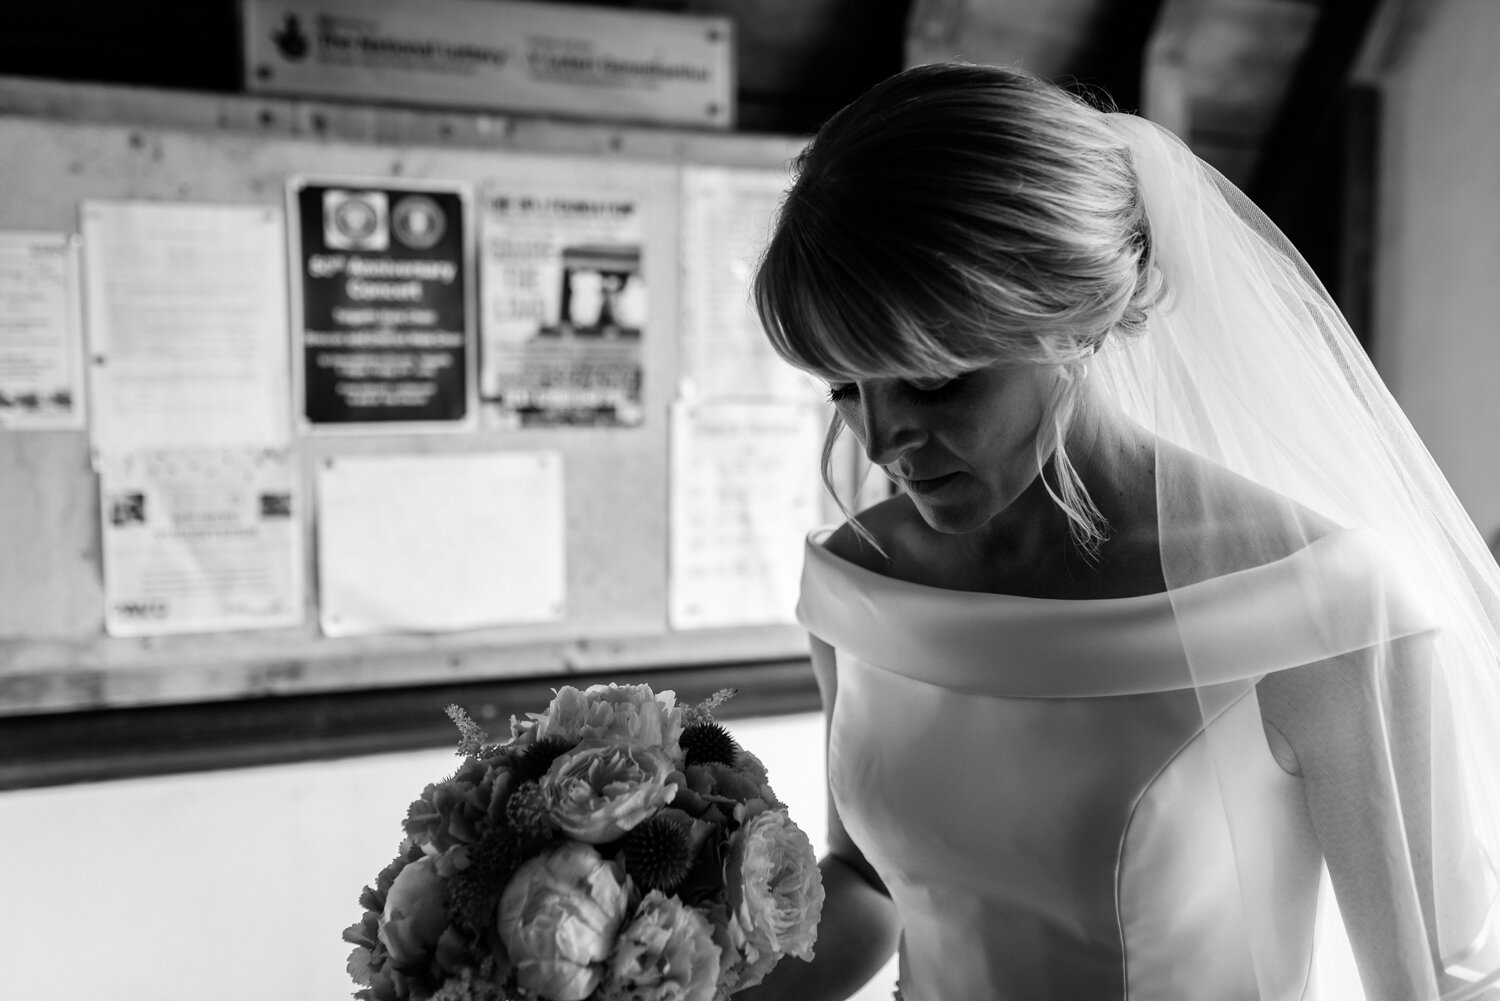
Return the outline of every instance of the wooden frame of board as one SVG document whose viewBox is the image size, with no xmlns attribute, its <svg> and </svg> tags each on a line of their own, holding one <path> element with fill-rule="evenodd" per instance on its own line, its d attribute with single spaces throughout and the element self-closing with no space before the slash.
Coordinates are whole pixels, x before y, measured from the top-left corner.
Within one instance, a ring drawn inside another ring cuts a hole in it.
<svg viewBox="0 0 1500 1001">
<path fill-rule="evenodd" d="M 0 432 L 0 667 L 0 788 L 441 744 L 452 736 L 438 704 L 458 700 L 500 715 L 532 709 L 552 686 L 604 679 L 652 680 L 698 698 L 729 682 L 745 690 L 734 713 L 814 708 L 817 695 L 805 663 L 806 635 L 794 624 L 674 631 L 667 622 L 668 413 L 675 389 L 679 319 L 675 310 L 660 310 L 646 348 L 645 419 L 639 428 L 480 430 L 460 436 L 398 434 L 295 438 L 292 452 L 310 485 L 315 464 L 331 454 L 558 448 L 567 460 L 568 616 L 557 623 L 440 634 L 325 638 L 311 606 L 299 628 L 120 639 L 102 632 L 97 483 L 85 432 Z M 648 259 L 675 260 L 680 241 L 677 188 L 684 165 L 702 164 L 785 173 L 801 139 L 577 124 L 497 114 L 431 112 L 351 104 L 195 94 L 0 77 L 0 184 L 17 196 L 0 203 L 0 229 L 77 232 L 77 203 L 87 198 L 282 205 L 284 178 L 305 172 L 472 182 L 524 176 L 612 177 L 644 194 L 652 209 L 644 241 Z M 680 268 L 657 268 L 652 288 L 666 303 L 679 301 Z M 308 579 L 313 581 L 311 519 L 306 517 Z"/>
</svg>

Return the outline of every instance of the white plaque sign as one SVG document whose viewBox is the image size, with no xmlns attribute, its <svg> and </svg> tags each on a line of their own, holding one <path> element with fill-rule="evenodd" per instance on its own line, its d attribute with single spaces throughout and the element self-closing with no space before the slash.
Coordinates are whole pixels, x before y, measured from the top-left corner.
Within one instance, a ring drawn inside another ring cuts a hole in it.
<svg viewBox="0 0 1500 1001">
<path fill-rule="evenodd" d="M 659 13 L 501 0 L 246 0 L 243 6 L 247 90 L 268 93 L 564 115 L 583 118 L 731 128 L 734 115 L 733 23 L 728 17 Z"/>
</svg>

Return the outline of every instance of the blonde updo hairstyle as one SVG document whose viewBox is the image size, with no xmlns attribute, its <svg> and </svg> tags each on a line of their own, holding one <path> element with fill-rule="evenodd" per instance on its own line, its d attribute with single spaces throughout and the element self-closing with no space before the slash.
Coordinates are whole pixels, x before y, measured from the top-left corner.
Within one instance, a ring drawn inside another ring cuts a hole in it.
<svg viewBox="0 0 1500 1001">
<path fill-rule="evenodd" d="M 1050 494 L 1068 516 L 1072 537 L 1085 553 L 1095 555 L 1108 529 L 1061 445 L 1087 361 L 1109 336 L 1137 335 L 1163 291 L 1129 151 L 1104 112 L 1062 89 L 1019 70 L 968 64 L 932 64 L 909 69 L 880 83 L 828 120 L 794 162 L 795 175 L 754 279 L 753 296 L 773 348 L 792 365 L 839 384 L 869 378 L 943 379 L 1001 362 L 1061 365 L 1060 389 L 1048 407 L 1037 442 L 1037 465 Z M 836 415 L 824 443 L 823 478 L 832 493 L 831 456 L 843 423 Z M 851 515 L 854 530 L 874 542 Z"/>
</svg>

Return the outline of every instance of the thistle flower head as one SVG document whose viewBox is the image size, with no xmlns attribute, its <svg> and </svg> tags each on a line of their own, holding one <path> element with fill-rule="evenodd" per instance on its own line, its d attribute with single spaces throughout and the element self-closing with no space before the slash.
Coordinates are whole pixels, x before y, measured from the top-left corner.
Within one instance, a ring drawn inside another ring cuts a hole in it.
<svg viewBox="0 0 1500 1001">
<path fill-rule="evenodd" d="M 627 871 L 638 886 L 648 891 L 654 888 L 669 895 L 681 884 L 691 870 L 694 860 L 689 832 L 676 822 L 664 817 L 653 817 L 634 828 L 625 837 L 622 845 Z"/>
<path fill-rule="evenodd" d="M 448 909 L 454 922 L 476 929 L 484 928 L 493 920 L 494 910 L 507 883 L 525 857 L 516 831 L 508 827 L 496 827 L 487 832 L 470 851 L 468 867 L 453 874 L 449 882 Z"/>
<path fill-rule="evenodd" d="M 575 747 L 574 742 L 558 737 L 546 737 L 527 747 L 513 766 L 513 772 L 518 785 L 537 780 L 546 774 L 555 760 Z"/>
<path fill-rule="evenodd" d="M 681 740 L 686 766 L 716 762 L 733 766 L 739 751 L 739 747 L 727 730 L 717 723 L 708 722 L 693 725 L 684 730 Z"/>
</svg>

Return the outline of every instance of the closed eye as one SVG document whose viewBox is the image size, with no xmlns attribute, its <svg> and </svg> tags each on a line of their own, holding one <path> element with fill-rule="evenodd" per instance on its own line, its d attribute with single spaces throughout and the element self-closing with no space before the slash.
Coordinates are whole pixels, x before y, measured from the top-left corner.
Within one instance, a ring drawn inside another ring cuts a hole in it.
<svg viewBox="0 0 1500 1001">
<path fill-rule="evenodd" d="M 964 385 L 964 376 L 957 377 L 920 380 L 903 380 L 901 384 L 913 397 L 918 403 L 937 403 L 951 395 Z M 829 401 L 836 404 L 853 400 L 859 393 L 856 383 L 830 384 L 828 392 Z"/>
<path fill-rule="evenodd" d="M 907 380 L 904 384 L 912 392 L 915 403 L 939 403 L 949 398 L 962 389 L 965 384 L 965 378 L 963 375 L 951 378 L 920 380 Z"/>
<path fill-rule="evenodd" d="M 849 400 L 856 396 L 858 391 L 856 385 L 852 383 L 830 385 L 828 392 L 828 398 L 830 402 L 835 404 Z"/>
</svg>

